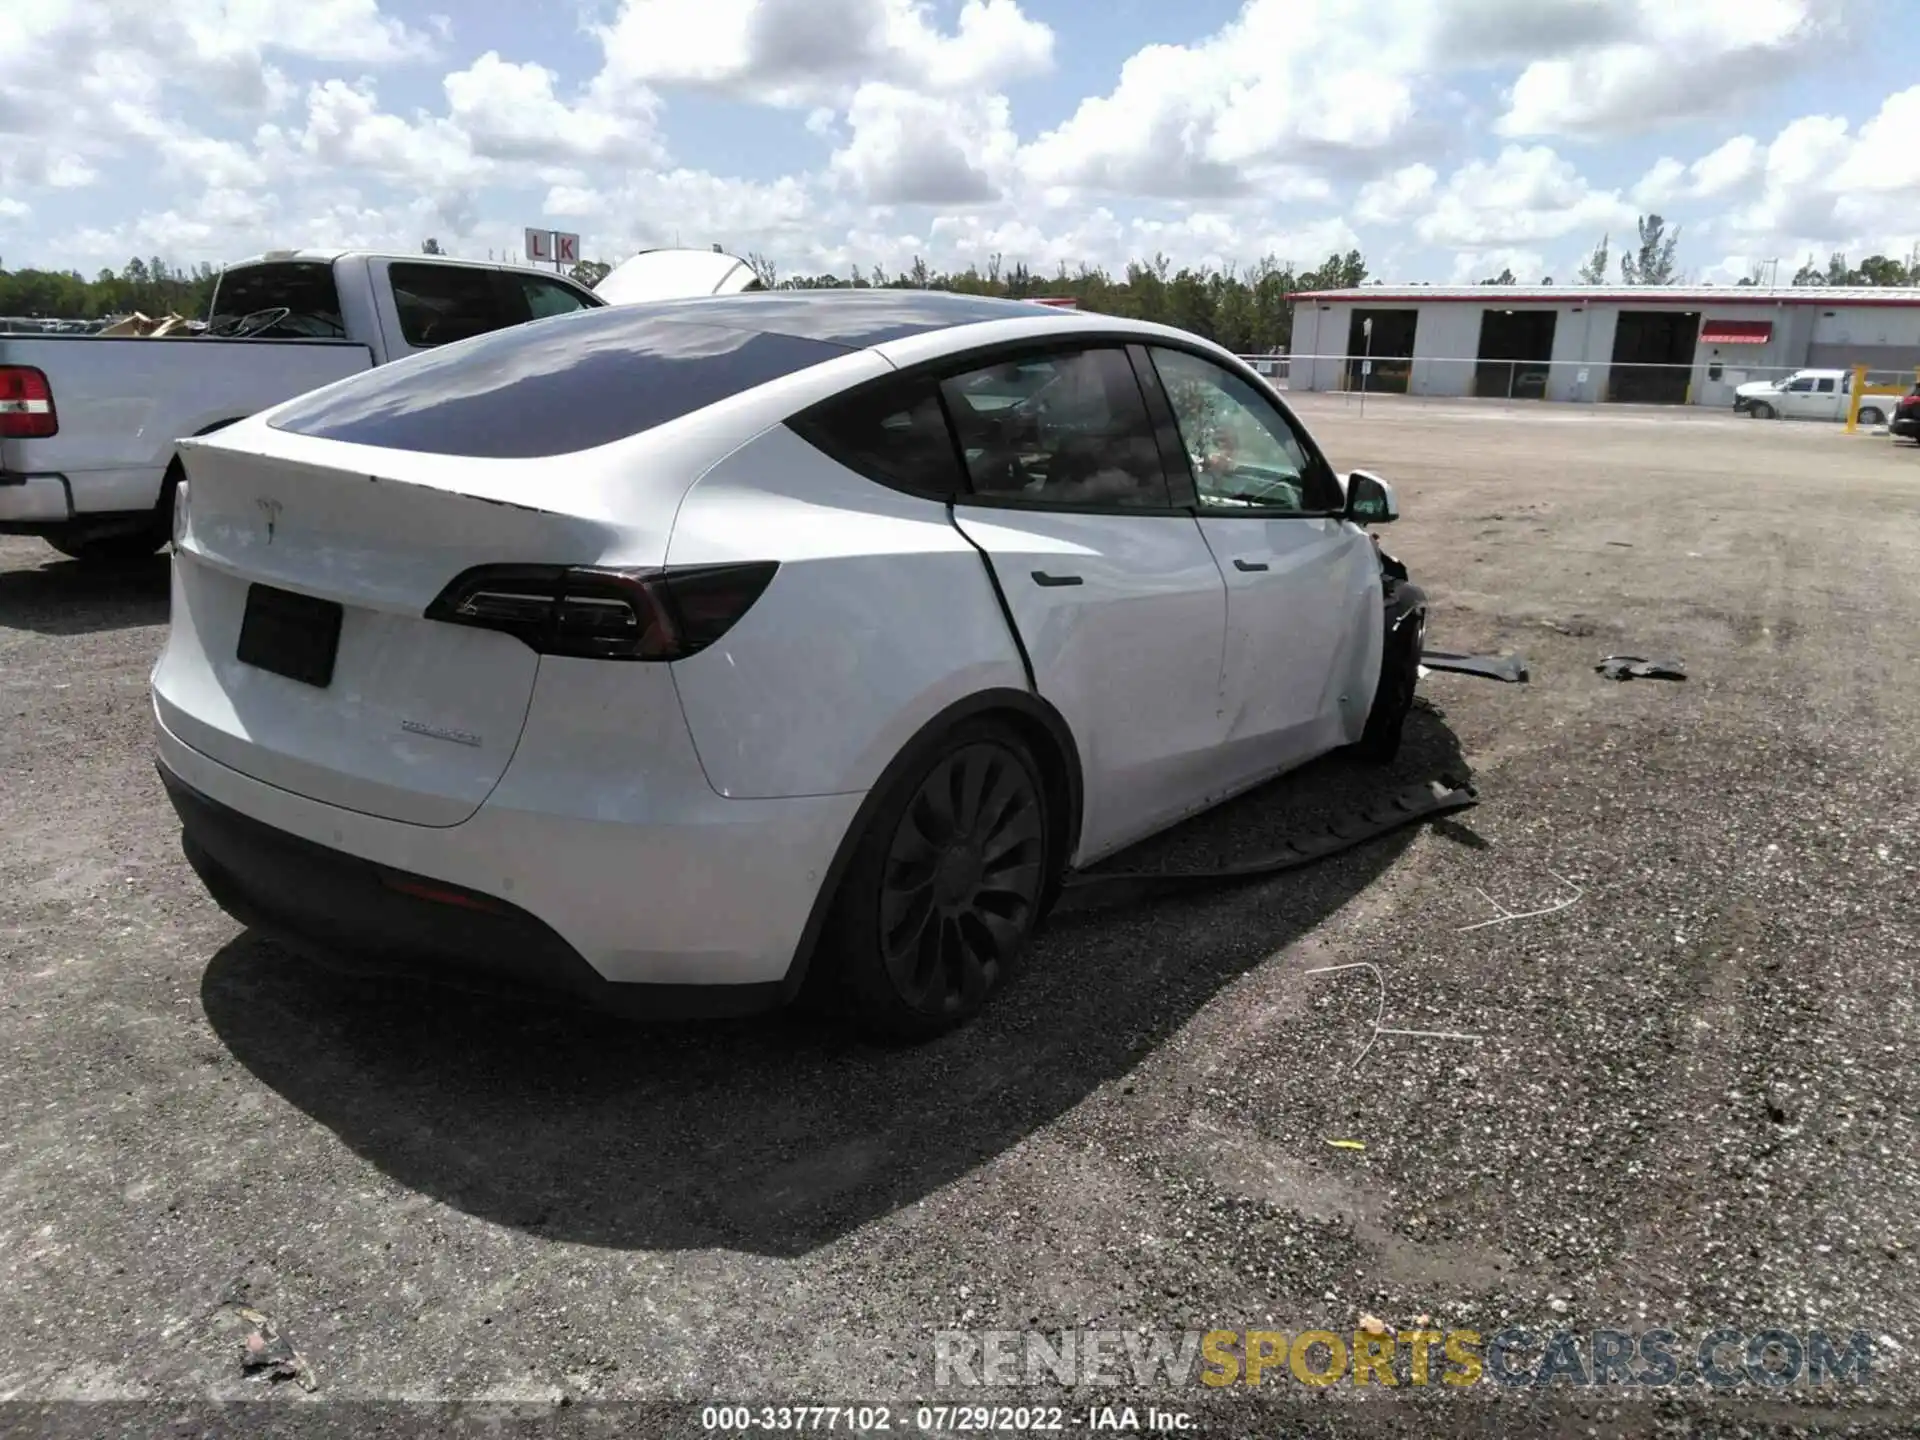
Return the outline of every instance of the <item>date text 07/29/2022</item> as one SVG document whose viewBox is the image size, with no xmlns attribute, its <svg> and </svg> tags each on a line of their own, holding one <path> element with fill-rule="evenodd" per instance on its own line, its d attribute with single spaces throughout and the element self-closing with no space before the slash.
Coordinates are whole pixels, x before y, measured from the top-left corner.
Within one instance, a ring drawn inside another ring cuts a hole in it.
<svg viewBox="0 0 1920 1440">
<path fill-rule="evenodd" d="M 1175 1434 L 1194 1429 L 1195 1422 L 1187 1412 L 1150 1405 L 1140 1407 L 1105 1404 L 1086 1407 L 944 1404 L 901 1407 L 850 1404 L 846 1405 L 706 1406 L 701 1413 L 702 1429 L 719 1433 L 746 1433 L 758 1431 L 875 1433 L 1042 1433 L 1075 1430 Z"/>
</svg>

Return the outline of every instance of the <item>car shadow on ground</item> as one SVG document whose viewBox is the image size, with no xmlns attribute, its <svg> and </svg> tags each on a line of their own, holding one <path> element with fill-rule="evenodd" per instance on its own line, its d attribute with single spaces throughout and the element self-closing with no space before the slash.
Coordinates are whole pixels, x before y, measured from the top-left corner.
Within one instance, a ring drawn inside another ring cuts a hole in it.
<svg viewBox="0 0 1920 1440">
<path fill-rule="evenodd" d="M 653 1027 L 323 971 L 248 933 L 214 956 L 201 982 L 204 1011 L 227 1048 L 250 1072 L 399 1183 L 478 1217 L 570 1242 L 654 1250 L 719 1247 L 797 1256 L 929 1194 L 1014 1145 L 1135 1065 L 1238 976 L 1311 930 L 1366 888 L 1411 842 L 1407 829 L 1303 870 L 1259 882 L 1066 904 L 1035 944 L 1023 971 L 975 1024 L 931 1044 L 894 1049 L 861 1042 L 841 1022 L 788 1014 L 741 1022 Z M 1244 858 L 1364 802 L 1424 779 L 1467 770 L 1438 711 L 1415 710 L 1401 759 L 1387 771 L 1327 759 L 1191 822 L 1121 861 L 1204 868 L 1208 856 Z"/>
<path fill-rule="evenodd" d="M 76 635 L 167 623 L 170 593 L 170 558 L 164 553 L 135 561 L 91 564 L 58 558 L 35 568 L 0 570 L 0 627 L 57 635 Z"/>
</svg>

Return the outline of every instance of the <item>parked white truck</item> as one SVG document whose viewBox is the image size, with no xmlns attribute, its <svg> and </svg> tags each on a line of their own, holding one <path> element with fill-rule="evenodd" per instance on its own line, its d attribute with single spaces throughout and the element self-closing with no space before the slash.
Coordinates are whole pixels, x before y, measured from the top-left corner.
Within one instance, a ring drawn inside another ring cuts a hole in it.
<svg viewBox="0 0 1920 1440">
<path fill-rule="evenodd" d="M 82 562 L 135 558 L 155 552 L 170 540 L 178 440 L 206 433 L 358 371 L 514 324 L 583 308 L 761 288 L 748 265 L 729 254 L 674 249 L 640 252 L 602 280 L 613 292 L 605 297 L 553 272 L 434 256 L 303 250 L 274 252 L 229 267 L 217 281 L 205 332 L 185 337 L 145 338 L 78 335 L 0 335 L 0 533 L 35 535 Z"/>
<path fill-rule="evenodd" d="M 1734 412 L 1758 418 L 1806 419 L 1846 421 L 1851 400 L 1853 376 L 1850 370 L 1824 369 L 1802 369 L 1780 380 L 1748 382 L 1735 388 Z M 1863 396 L 1858 423 L 1871 427 L 1883 423 L 1891 405 L 1878 396 Z"/>
</svg>

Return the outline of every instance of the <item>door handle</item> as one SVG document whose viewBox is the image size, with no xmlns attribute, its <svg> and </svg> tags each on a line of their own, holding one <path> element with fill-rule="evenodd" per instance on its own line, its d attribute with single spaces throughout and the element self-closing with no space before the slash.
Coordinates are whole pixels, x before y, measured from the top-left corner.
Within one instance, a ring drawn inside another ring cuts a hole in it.
<svg viewBox="0 0 1920 1440">
<path fill-rule="evenodd" d="M 1083 577 L 1076 575 L 1056 575 L 1040 570 L 1036 570 L 1031 572 L 1033 581 L 1044 587 L 1075 586 L 1083 584 Z"/>
<path fill-rule="evenodd" d="M 1266 571 L 1271 567 L 1265 562 L 1250 561 L 1243 558 L 1235 558 L 1234 564 L 1237 569 L 1248 572 Z"/>
</svg>

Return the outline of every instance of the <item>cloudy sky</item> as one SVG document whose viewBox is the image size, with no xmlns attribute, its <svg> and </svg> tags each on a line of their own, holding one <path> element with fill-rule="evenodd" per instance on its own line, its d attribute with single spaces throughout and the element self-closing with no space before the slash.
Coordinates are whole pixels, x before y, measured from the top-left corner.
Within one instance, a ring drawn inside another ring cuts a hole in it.
<svg viewBox="0 0 1920 1440">
<path fill-rule="evenodd" d="M 1266 254 L 1307 263 L 1354 245 L 1385 280 L 1475 279 L 1501 269 L 1565 280 L 1601 232 L 1630 233 L 1637 213 L 1654 207 L 1684 227 L 1680 259 L 1691 279 L 1737 280 L 1754 260 L 1781 257 L 1783 278 L 1807 252 L 1907 253 L 1920 238 L 1920 99 L 1903 0 L 919 0 L 170 0 L 6 0 L 0 35 L 0 265 L 121 266 L 131 254 L 216 263 L 280 245 L 414 247 L 431 235 L 454 255 L 516 250 L 529 223 L 580 232 L 585 255 L 613 259 L 646 245 L 715 243 L 768 255 L 786 272 L 929 263 L 1119 264 L 1160 250 L 1177 263 L 1246 263 Z"/>
</svg>

